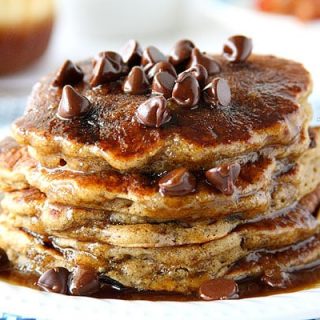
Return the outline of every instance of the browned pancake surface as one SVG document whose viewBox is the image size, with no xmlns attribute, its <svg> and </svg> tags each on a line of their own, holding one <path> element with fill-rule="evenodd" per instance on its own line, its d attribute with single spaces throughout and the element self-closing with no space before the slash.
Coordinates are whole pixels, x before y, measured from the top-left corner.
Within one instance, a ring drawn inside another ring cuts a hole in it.
<svg viewBox="0 0 320 320">
<path fill-rule="evenodd" d="M 299 133 L 304 121 L 299 101 L 309 93 L 311 84 L 309 74 L 300 64 L 271 56 L 253 56 L 248 62 L 236 65 L 227 63 L 218 56 L 223 70 L 218 76 L 227 79 L 232 91 L 232 101 L 229 107 L 208 107 L 201 103 L 194 110 L 181 107 L 175 109 L 172 121 L 160 129 L 146 127 L 138 123 L 134 115 L 138 106 L 147 99 L 149 95 L 130 95 L 122 93 L 120 82 L 91 89 L 86 82 L 79 85 L 75 88 L 90 99 L 93 104 L 92 111 L 86 118 L 64 121 L 57 118 L 56 114 L 61 95 L 61 90 L 51 86 L 52 76 L 46 78 L 35 86 L 26 114 L 15 123 L 14 128 L 15 135 L 20 142 L 33 144 L 33 134 L 46 140 L 56 138 L 54 144 L 56 149 L 59 139 L 66 140 L 77 145 L 94 146 L 101 152 L 107 153 L 108 156 L 121 162 L 136 160 L 133 164 L 121 165 L 112 162 L 113 166 L 125 169 L 143 165 L 156 155 L 160 158 L 175 161 L 175 154 L 167 154 L 165 144 L 174 143 L 176 147 L 169 150 L 174 153 L 176 148 L 180 158 L 183 154 L 186 158 L 179 161 L 194 161 L 188 158 L 190 151 L 186 145 L 196 148 L 212 148 L 213 153 L 217 152 L 216 147 L 223 145 L 231 146 L 225 150 L 226 156 L 236 152 L 230 148 L 233 143 L 249 144 L 247 149 L 252 149 L 254 143 L 259 147 L 277 144 L 289 144 Z M 87 79 L 91 76 L 92 70 L 90 64 L 86 63 L 81 65 L 85 70 Z M 90 156 L 96 155 L 98 150 L 90 150 Z M 215 154 L 215 158 L 224 156 Z M 148 158 L 140 162 L 139 159 Z"/>
</svg>

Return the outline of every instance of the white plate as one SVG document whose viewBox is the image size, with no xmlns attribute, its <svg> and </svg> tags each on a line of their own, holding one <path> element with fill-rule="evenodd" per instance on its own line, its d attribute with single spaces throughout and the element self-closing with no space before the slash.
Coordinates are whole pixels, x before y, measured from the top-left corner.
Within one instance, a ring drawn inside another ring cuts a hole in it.
<svg viewBox="0 0 320 320">
<path fill-rule="evenodd" d="M 97 299 L 82 297 L 74 297 L 41 292 L 36 290 L 15 286 L 0 282 L 0 311 L 41 319 L 98 319 L 119 320 L 126 319 L 155 320 L 159 319 L 172 320 L 204 319 L 225 320 L 270 320 L 305 320 L 320 317 L 320 288 L 302 291 L 294 293 L 274 295 L 269 297 L 207 302 L 159 302 L 137 301 L 128 301 L 105 299 Z"/>
</svg>

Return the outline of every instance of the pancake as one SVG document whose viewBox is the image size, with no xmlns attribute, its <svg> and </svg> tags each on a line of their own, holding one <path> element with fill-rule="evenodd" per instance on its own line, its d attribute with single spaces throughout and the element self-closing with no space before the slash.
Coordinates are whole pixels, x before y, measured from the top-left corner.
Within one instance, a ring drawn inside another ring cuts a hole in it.
<svg viewBox="0 0 320 320">
<path fill-rule="evenodd" d="M 136 170 L 147 172 L 160 172 L 181 166 L 196 170 L 201 168 L 208 169 L 214 166 L 220 161 L 246 157 L 253 152 L 271 152 L 277 157 L 286 157 L 302 153 L 309 145 L 307 129 L 311 116 L 311 109 L 307 101 L 311 88 L 310 75 L 301 64 L 271 56 L 252 55 L 247 62 L 233 65 L 228 63 L 219 56 L 215 57 L 221 65 L 219 76 L 227 80 L 231 88 L 232 98 L 230 106 L 226 107 L 209 108 L 200 104 L 196 109 L 176 108 L 174 118 L 171 122 L 159 129 L 148 128 L 138 123 L 134 115 L 138 106 L 149 97 L 145 95 L 129 95 L 121 92 L 121 81 L 91 89 L 87 82 L 82 82 L 74 87 L 89 99 L 94 107 L 86 117 L 69 121 L 63 121 L 56 117 L 57 108 L 61 97 L 61 88 L 51 86 L 53 75 L 46 77 L 34 87 L 25 115 L 14 123 L 13 132 L 15 139 L 21 144 L 30 145 L 43 165 L 56 168 L 62 160 L 67 162 L 70 168 L 78 170 L 99 170 L 112 168 L 123 171 Z M 91 62 L 85 62 L 80 64 L 85 73 L 85 80 L 89 79 L 92 73 Z"/>
<path fill-rule="evenodd" d="M 184 245 L 171 247 L 137 248 L 122 247 L 95 242 L 80 241 L 66 236 L 41 236 L 25 228 L 16 229 L 4 222 L 0 223 L 0 246 L 7 250 L 13 262 L 21 269 L 36 272 L 42 272 L 51 266 L 64 266 L 70 268 L 79 264 L 93 267 L 100 272 L 125 285 L 144 290 L 163 290 L 187 293 L 197 290 L 200 284 L 205 280 L 226 275 L 235 279 L 261 274 L 263 270 L 258 264 L 250 266 L 243 266 L 242 260 L 255 252 L 271 255 L 271 259 L 279 261 L 283 270 L 296 265 L 302 266 L 320 258 L 319 231 L 319 217 L 318 208 L 320 201 L 320 186 L 294 206 L 265 219 L 242 224 L 222 238 L 200 244 Z M 286 254 L 291 251 L 301 250 L 304 254 Z M 237 261 L 242 267 L 237 269 Z M 286 260 L 282 259 L 282 255 L 286 255 Z"/>
<path fill-rule="evenodd" d="M 157 223 L 147 223 L 121 224 L 111 219 L 112 214 L 99 215 L 94 212 L 82 210 L 77 208 L 56 206 L 45 203 L 43 207 L 38 207 L 34 213 L 26 208 L 28 201 L 38 201 L 35 191 L 30 199 L 30 190 L 26 196 L 25 205 L 20 209 L 15 210 L 11 202 L 5 199 L 3 203 L 3 212 L 0 223 L 8 223 L 17 228 L 26 228 L 32 232 L 46 236 L 56 235 L 82 241 L 98 242 L 127 247 L 158 247 L 175 246 L 198 243 L 203 243 L 224 237 L 234 229 L 240 232 L 244 242 L 249 247 L 254 246 L 255 238 L 251 236 L 251 231 L 258 233 L 262 222 L 258 222 L 258 230 L 256 221 L 262 220 L 265 225 L 269 227 L 267 231 L 278 226 L 282 233 L 285 225 L 290 227 L 290 221 L 296 228 L 290 233 L 308 230 L 314 232 L 315 222 L 313 218 L 308 219 L 310 213 L 305 213 L 301 206 L 293 205 L 276 212 L 266 213 L 258 219 L 256 217 L 252 222 L 240 219 L 238 215 L 215 221 L 210 219 L 193 222 L 178 221 Z M 302 203 L 309 203 L 308 212 L 317 209 L 310 199 L 315 196 L 315 203 L 317 203 L 319 188 L 310 195 L 302 199 Z M 274 236 L 278 244 L 282 243 L 280 233 L 276 231 L 275 235 L 265 234 L 264 241 L 269 242 Z M 19 208 L 19 201 L 15 206 Z M 263 237 L 258 237 L 260 242 Z"/>
<path fill-rule="evenodd" d="M 240 177 L 236 183 L 236 192 L 231 196 L 225 195 L 209 185 L 204 178 L 201 178 L 201 172 L 195 173 L 198 178 L 197 193 L 181 197 L 162 196 L 158 190 L 157 177 L 135 173 L 121 173 L 114 171 L 106 171 L 90 173 L 69 171 L 62 168 L 52 170 L 37 166 L 36 162 L 31 159 L 26 150 L 22 151 L 14 147 L 5 151 L 2 157 L 6 157 L 5 152 L 15 155 L 10 167 L 0 165 L 0 181 L 11 175 L 23 177 L 22 185 L 28 185 L 36 188 L 45 194 L 49 202 L 69 206 L 102 210 L 148 218 L 154 221 L 181 219 L 195 220 L 201 218 L 212 218 L 217 219 L 232 214 L 240 214 L 243 219 L 249 218 L 273 210 L 278 210 L 288 206 L 313 190 L 320 181 L 320 145 L 319 140 L 320 128 L 313 128 L 313 146 L 293 162 L 286 159 L 279 161 L 267 158 L 260 158 L 242 165 Z M 17 190 L 13 179 L 12 190 Z M 10 184 L 10 179 L 6 179 L 6 185 Z"/>
<path fill-rule="evenodd" d="M 271 172 L 275 165 L 270 159 L 260 159 L 252 165 L 260 170 L 250 170 L 250 164 L 243 166 L 243 174 L 248 173 L 245 179 L 239 179 L 239 192 L 231 198 L 222 194 L 208 185 L 204 180 L 198 183 L 198 190 L 196 194 L 184 197 L 164 197 L 159 194 L 156 182 L 159 178 L 136 174 L 121 174 L 115 171 L 106 171 L 95 173 L 84 173 L 65 170 L 52 170 L 37 166 L 35 162 L 29 157 L 27 152 L 19 152 L 20 158 L 16 156 L 17 161 L 11 168 L 2 168 L 9 171 L 7 175 L 12 174 L 17 168 L 17 175 L 21 173 L 24 175 L 24 182 L 42 191 L 52 203 L 56 203 L 86 208 L 101 209 L 148 217 L 154 219 L 169 219 L 190 217 L 193 213 L 197 213 L 201 209 L 204 217 L 205 212 L 219 204 L 225 203 L 226 211 L 232 206 L 240 210 L 243 205 L 235 202 L 242 196 L 246 198 L 246 202 L 251 204 L 256 209 L 262 201 L 266 202 L 266 196 L 260 192 L 270 181 Z M 14 183 L 11 190 L 16 190 Z M 5 181 L 9 185 L 9 178 Z"/>
<path fill-rule="evenodd" d="M 41 276 L 39 282 L 56 281 L 51 277 L 57 273 L 49 268 L 66 267 L 72 274 L 64 270 L 64 284 L 72 295 L 70 279 L 74 282 L 75 273 L 83 268 L 90 272 L 89 279 L 79 278 L 77 286 L 92 280 L 96 290 L 105 280 L 139 291 L 159 291 L 194 294 L 205 281 L 225 278 L 240 281 L 253 277 L 262 280 L 271 275 L 307 267 L 320 262 L 320 128 L 309 128 L 313 110 L 307 100 L 312 88 L 310 75 L 300 63 L 265 55 L 251 55 L 252 41 L 242 35 L 229 38 L 222 56 L 207 56 L 186 39 L 173 49 L 183 56 L 175 64 L 173 55 L 165 56 L 154 47 L 148 47 L 141 55 L 136 41 L 130 42 L 126 53 L 131 57 L 122 57 L 114 52 L 102 52 L 93 61 L 87 60 L 75 65 L 68 59 L 57 73 L 46 76 L 34 86 L 24 115 L 12 125 L 13 137 L 0 142 L 0 190 L 4 191 L 0 215 L 0 246 L 8 255 L 13 269 Z M 92 294 L 85 287 L 83 294 Z"/>
<path fill-rule="evenodd" d="M 76 208 L 58 208 L 50 205 L 42 210 L 38 215 L 32 216 L 19 212 L 7 211 L 4 207 L 4 212 L 0 217 L 0 223 L 7 223 L 17 228 L 26 228 L 32 232 L 47 236 L 55 235 L 60 236 L 67 237 L 81 241 L 98 242 L 127 247 L 153 247 L 176 246 L 187 244 L 208 242 L 225 236 L 241 221 L 236 217 L 231 217 L 216 221 L 210 220 L 202 220 L 195 222 L 186 222 L 180 221 L 157 223 L 149 223 L 117 224 L 112 221 L 108 220 L 108 215 L 95 217 L 95 212 L 80 210 Z M 68 221 L 66 215 L 73 216 L 72 221 Z"/>
<path fill-rule="evenodd" d="M 0 146 L 0 189 L 3 191 L 9 191 L 23 189 L 28 187 L 28 183 L 25 179 L 23 174 L 19 172 L 18 168 L 22 163 L 21 159 L 26 159 L 27 155 L 26 149 L 19 146 L 13 138 L 7 137 L 1 141 Z M 23 166 L 27 163 L 23 162 Z"/>
</svg>

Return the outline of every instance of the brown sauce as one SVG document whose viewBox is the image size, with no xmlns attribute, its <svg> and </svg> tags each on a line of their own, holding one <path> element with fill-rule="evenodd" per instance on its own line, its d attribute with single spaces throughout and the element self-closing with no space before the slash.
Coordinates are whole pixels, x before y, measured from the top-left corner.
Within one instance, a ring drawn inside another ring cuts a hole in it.
<svg viewBox="0 0 320 320">
<path fill-rule="evenodd" d="M 38 59 L 44 52 L 48 45 L 53 25 L 53 18 L 51 18 L 35 23 L 26 23 L 18 26 L 6 27 L 0 27 L 0 49 L 1 55 L 0 74 L 6 74 L 15 72 L 26 67 Z"/>
<path fill-rule="evenodd" d="M 286 288 L 272 288 L 261 282 L 259 278 L 255 278 L 245 279 L 238 282 L 240 299 L 254 297 L 261 297 L 276 294 L 290 293 L 302 290 L 315 288 L 320 285 L 320 259 L 310 267 L 302 270 L 291 272 L 289 275 L 290 280 Z M 197 301 L 201 300 L 196 294 L 192 295 L 186 295 L 164 292 L 137 291 L 129 288 L 119 290 L 104 286 L 98 294 L 94 295 L 95 298 L 108 299 L 134 300 L 157 301 Z M 1 273 L 0 280 L 15 285 L 23 286 L 35 289 L 39 289 L 36 284 L 38 277 L 33 274 L 28 274 L 15 271 Z"/>
</svg>

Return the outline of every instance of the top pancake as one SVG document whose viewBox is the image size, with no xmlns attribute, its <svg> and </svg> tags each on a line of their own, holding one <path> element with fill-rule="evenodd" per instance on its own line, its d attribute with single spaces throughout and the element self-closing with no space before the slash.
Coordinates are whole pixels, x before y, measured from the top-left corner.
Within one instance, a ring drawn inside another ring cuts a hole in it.
<svg viewBox="0 0 320 320">
<path fill-rule="evenodd" d="M 210 107 L 200 104 L 197 108 L 191 109 L 180 107 L 175 108 L 172 121 L 160 128 L 150 128 L 139 124 L 134 114 L 138 106 L 147 99 L 149 95 L 132 95 L 121 93 L 121 81 L 93 88 L 87 82 L 92 74 L 92 66 L 88 61 L 80 64 L 85 72 L 85 82 L 75 86 L 77 90 L 87 97 L 93 105 L 92 111 L 85 117 L 67 121 L 61 120 L 56 116 L 62 90 L 51 85 L 54 75 L 46 77 L 34 87 L 25 115 L 16 121 L 13 127 L 13 133 L 18 142 L 32 146 L 41 160 L 41 156 L 52 159 L 77 158 L 79 163 L 93 163 L 95 169 L 104 169 L 110 166 L 118 170 L 129 170 L 133 169 L 158 172 L 180 166 L 191 168 L 209 168 L 221 159 L 237 157 L 272 146 L 281 155 L 286 153 L 289 145 L 297 145 L 291 152 L 302 153 L 308 144 L 308 137 L 302 133 L 307 128 L 311 112 L 306 100 L 311 88 L 310 75 L 301 64 L 271 56 L 261 56 L 253 55 L 247 62 L 239 64 L 230 64 L 220 57 L 215 57 L 221 63 L 222 71 L 217 75 L 227 80 L 231 88 L 232 94 L 231 104 L 227 107 Z"/>
</svg>

